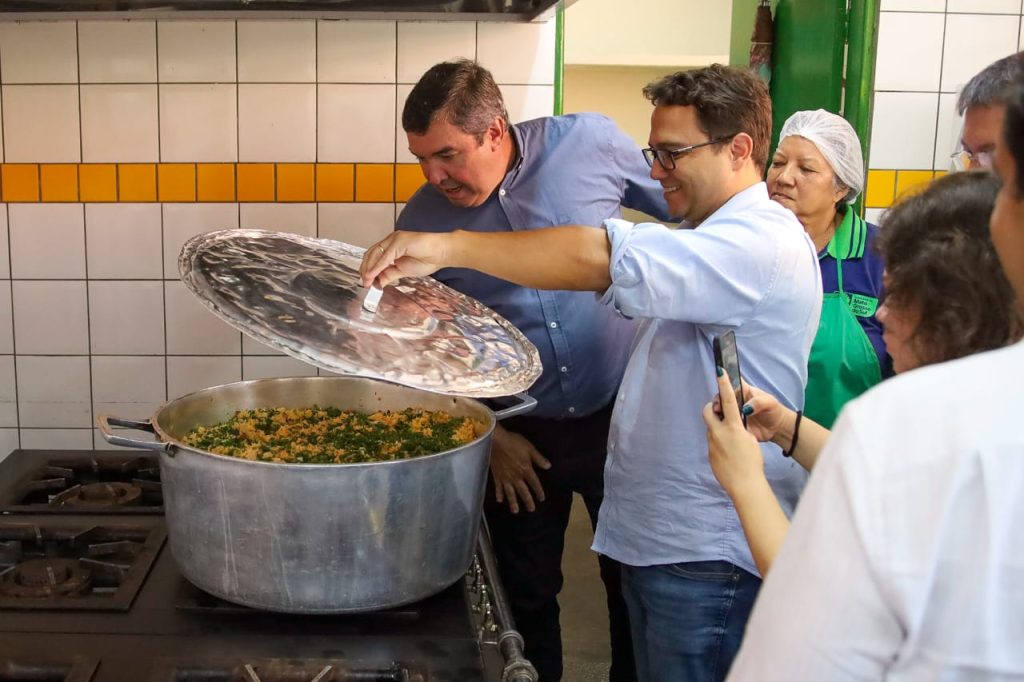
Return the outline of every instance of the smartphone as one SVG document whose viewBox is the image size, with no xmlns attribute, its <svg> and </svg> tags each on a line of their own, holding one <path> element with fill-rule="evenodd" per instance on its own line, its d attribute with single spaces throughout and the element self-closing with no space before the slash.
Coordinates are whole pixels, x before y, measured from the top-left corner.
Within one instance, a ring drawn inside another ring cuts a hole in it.
<svg viewBox="0 0 1024 682">
<path fill-rule="evenodd" d="M 742 408 L 745 401 L 742 392 L 740 365 L 738 350 L 734 331 L 731 330 L 713 338 L 713 349 L 716 366 L 723 367 L 728 374 L 733 389 L 735 394 L 738 408 Z M 745 427 L 746 425 L 746 417 L 741 411 L 740 415 Z"/>
</svg>

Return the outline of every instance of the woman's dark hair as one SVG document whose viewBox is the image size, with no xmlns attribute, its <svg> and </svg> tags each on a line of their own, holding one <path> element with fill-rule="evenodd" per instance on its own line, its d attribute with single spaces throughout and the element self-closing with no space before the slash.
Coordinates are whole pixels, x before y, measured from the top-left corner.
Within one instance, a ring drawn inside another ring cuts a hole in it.
<svg viewBox="0 0 1024 682">
<path fill-rule="evenodd" d="M 489 71 L 473 61 L 465 59 L 436 64 L 424 74 L 412 89 L 405 102 L 402 115 L 402 124 L 405 132 L 421 135 L 426 133 L 435 120 L 445 120 L 463 132 L 475 136 L 481 144 L 487 130 L 496 118 L 501 117 L 507 125 L 509 120 L 501 92 Z"/>
<path fill-rule="evenodd" d="M 1016 168 L 1015 178 L 1006 180 L 1015 182 L 1016 195 L 1024 197 L 1024 71 L 1017 78 L 1006 96 L 1007 103 L 1004 121 L 1004 129 L 1003 133 L 1007 149 L 1014 161 Z"/>
<path fill-rule="evenodd" d="M 971 171 L 948 175 L 936 180 L 922 192 L 901 201 L 886 214 L 876 245 L 885 263 L 887 277 L 886 296 L 890 306 L 916 312 L 920 316 L 910 340 L 923 364 L 933 364 L 1004 346 L 1019 339 L 1024 329 L 1024 322 L 1015 305 L 1015 294 L 1003 272 L 989 234 L 989 221 L 1000 186 L 998 178 L 988 171 Z"/>
<path fill-rule="evenodd" d="M 767 164 L 771 134 L 771 100 L 766 85 L 748 70 L 714 64 L 704 68 L 671 74 L 647 85 L 642 92 L 655 106 L 694 106 L 701 131 L 713 139 L 745 133 L 753 139 L 752 161 L 763 174 Z"/>
</svg>

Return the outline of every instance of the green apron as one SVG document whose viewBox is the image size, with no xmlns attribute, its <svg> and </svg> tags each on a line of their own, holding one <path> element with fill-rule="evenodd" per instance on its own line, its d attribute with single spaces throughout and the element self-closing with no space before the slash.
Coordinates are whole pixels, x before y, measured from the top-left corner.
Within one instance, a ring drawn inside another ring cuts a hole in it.
<svg viewBox="0 0 1024 682">
<path fill-rule="evenodd" d="M 845 259 L 863 257 L 866 243 L 867 225 L 850 207 L 825 251 L 836 259 L 838 292 L 824 294 L 819 327 L 810 352 L 804 414 L 826 428 L 830 429 L 843 405 L 881 381 L 881 371 L 877 355 L 867 335 L 857 318 L 872 316 L 877 308 L 877 299 L 855 294 L 845 294 L 843 287 L 842 263 Z"/>
</svg>

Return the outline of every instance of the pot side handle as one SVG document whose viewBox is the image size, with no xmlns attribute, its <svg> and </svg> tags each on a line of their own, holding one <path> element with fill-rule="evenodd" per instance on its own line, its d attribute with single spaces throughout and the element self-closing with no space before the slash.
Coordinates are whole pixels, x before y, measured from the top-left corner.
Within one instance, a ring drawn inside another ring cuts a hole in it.
<svg viewBox="0 0 1024 682">
<path fill-rule="evenodd" d="M 165 442 L 138 440 L 116 435 L 112 432 L 112 427 L 116 426 L 130 429 L 155 433 L 155 430 L 150 420 L 133 420 L 120 418 L 101 413 L 97 418 L 98 427 L 104 439 L 109 443 L 120 446 L 163 452 L 169 454 L 173 454 L 174 445 Z"/>
<path fill-rule="evenodd" d="M 536 407 L 537 403 L 536 399 L 524 392 L 520 392 L 512 396 L 520 401 L 519 404 L 500 410 L 494 412 L 494 418 L 498 421 L 514 416 L 529 413 Z"/>
</svg>

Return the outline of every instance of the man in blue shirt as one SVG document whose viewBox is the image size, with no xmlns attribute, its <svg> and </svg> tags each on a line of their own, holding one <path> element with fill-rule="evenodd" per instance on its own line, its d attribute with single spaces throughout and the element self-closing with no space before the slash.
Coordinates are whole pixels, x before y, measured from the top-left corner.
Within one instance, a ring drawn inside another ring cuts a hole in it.
<svg viewBox="0 0 1024 682">
<path fill-rule="evenodd" d="M 718 393 L 712 339 L 728 331 L 735 332 L 743 375 L 793 409 L 802 407 L 809 353 L 823 300 L 815 247 L 792 212 L 769 199 L 763 179 L 770 139 L 771 103 L 765 84 L 747 71 L 714 64 L 703 69 L 672 74 L 644 88 L 653 105 L 649 148 L 644 150 L 653 177 L 660 182 L 670 210 L 684 219 L 679 229 L 607 219 L 603 227 L 569 226 L 505 234 L 464 231 L 428 235 L 396 232 L 367 251 L 361 268 L 364 286 L 375 280 L 384 286 L 403 276 L 422 276 L 444 267 L 468 267 L 529 287 L 600 292 L 609 307 L 641 321 L 615 404 L 609 435 L 604 496 L 593 548 L 621 563 L 623 590 L 629 612 L 638 677 L 643 680 L 722 681 L 739 646 L 760 581 L 735 509 L 711 470 L 702 409 Z M 793 511 L 807 473 L 775 446 L 763 445 L 765 476 L 787 515 Z"/>
<path fill-rule="evenodd" d="M 444 269 L 435 275 L 439 280 L 491 307 L 521 330 L 539 350 L 544 372 L 530 392 L 539 402 L 533 415 L 507 420 L 494 433 L 490 482 L 485 510 L 516 623 L 525 640 L 525 652 L 545 682 L 561 679 L 562 657 L 557 596 L 562 586 L 561 559 L 573 492 L 580 494 L 595 525 L 603 494 L 603 473 L 611 408 L 625 365 L 635 326 L 598 302 L 591 293 L 563 291 L 541 291 L 463 269 Z M 405 103 L 402 120 L 411 151 L 419 160 L 428 183 L 411 198 L 398 219 L 398 229 L 443 233 L 458 229 L 482 232 L 513 232 L 568 223 L 600 225 L 604 219 L 620 216 L 620 204 L 663 218 L 669 217 L 660 186 L 650 179 L 639 148 L 607 118 L 591 114 L 549 117 L 510 126 L 500 91 L 487 70 L 468 60 L 436 64 L 416 84 Z M 601 575 L 607 589 L 612 649 L 611 681 L 636 679 L 618 564 L 600 555 Z"/>
</svg>

